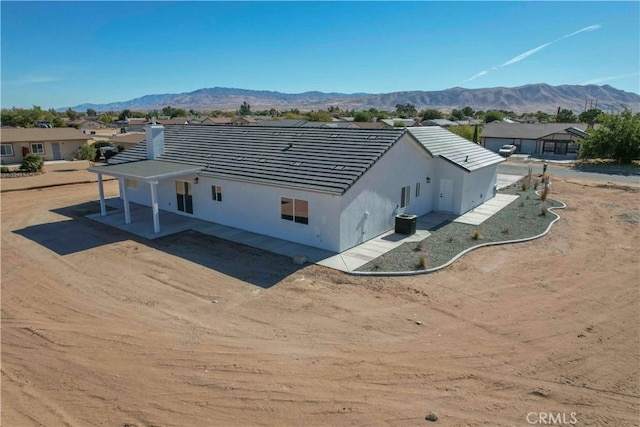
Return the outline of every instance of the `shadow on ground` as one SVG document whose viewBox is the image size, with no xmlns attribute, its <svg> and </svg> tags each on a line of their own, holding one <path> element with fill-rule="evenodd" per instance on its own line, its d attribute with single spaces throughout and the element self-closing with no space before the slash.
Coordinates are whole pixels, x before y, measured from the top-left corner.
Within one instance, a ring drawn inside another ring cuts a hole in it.
<svg viewBox="0 0 640 427">
<path fill-rule="evenodd" d="M 193 231 L 187 231 L 153 240 L 148 240 L 85 218 L 83 216 L 99 212 L 99 206 L 92 202 L 56 209 L 52 211 L 70 218 L 69 220 L 31 226 L 13 232 L 37 243 L 61 256 L 67 255 L 127 240 L 135 241 L 140 244 L 167 253 L 265 289 L 273 286 L 303 267 L 293 263 L 290 257 L 281 256 L 265 251 Z"/>
</svg>

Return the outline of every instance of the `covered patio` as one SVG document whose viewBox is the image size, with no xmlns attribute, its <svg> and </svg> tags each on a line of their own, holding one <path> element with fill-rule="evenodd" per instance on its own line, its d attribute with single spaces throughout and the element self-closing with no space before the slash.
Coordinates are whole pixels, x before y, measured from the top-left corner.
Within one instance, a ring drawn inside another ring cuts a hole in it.
<svg viewBox="0 0 640 427">
<path fill-rule="evenodd" d="M 95 167 L 88 167 L 88 171 L 97 174 L 100 208 L 100 216 L 107 217 L 107 206 L 104 194 L 103 175 L 118 177 L 120 197 L 124 214 L 124 225 L 132 224 L 132 212 L 127 193 L 127 189 L 130 182 L 141 183 L 148 183 L 150 191 L 153 226 L 153 231 L 157 236 L 160 232 L 160 212 L 158 206 L 157 186 L 160 181 L 182 177 L 189 175 L 197 174 L 203 168 L 189 165 L 157 160 L 142 160 L 114 165 Z M 140 222 L 139 208 L 133 218 Z"/>
</svg>

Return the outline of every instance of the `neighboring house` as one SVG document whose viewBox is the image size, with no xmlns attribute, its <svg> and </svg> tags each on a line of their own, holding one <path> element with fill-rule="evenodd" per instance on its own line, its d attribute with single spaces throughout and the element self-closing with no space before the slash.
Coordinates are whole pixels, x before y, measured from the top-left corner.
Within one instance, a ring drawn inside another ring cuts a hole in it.
<svg viewBox="0 0 640 427">
<path fill-rule="evenodd" d="M 444 128 L 452 126 L 458 126 L 458 123 L 451 121 L 447 119 L 428 119 L 421 122 L 422 126 L 439 126 Z"/>
<path fill-rule="evenodd" d="M 332 128 L 359 128 L 353 122 L 339 121 L 323 122 L 309 121 L 302 126 L 305 127 L 311 127 Z"/>
<path fill-rule="evenodd" d="M 378 122 L 351 122 L 357 127 L 363 129 L 386 129 L 393 128 L 393 126 L 381 121 L 376 121 Z"/>
<path fill-rule="evenodd" d="M 413 119 L 393 118 L 389 119 L 383 119 L 379 120 L 391 126 L 395 126 L 396 122 L 400 122 L 404 123 L 405 126 L 408 127 L 418 126 L 418 123 Z"/>
<path fill-rule="evenodd" d="M 160 231 L 159 209 L 339 253 L 394 228 L 395 215 L 403 213 L 423 215 L 434 210 L 461 214 L 494 197 L 498 164 L 504 158 L 441 128 L 390 129 L 386 130 L 219 126 L 171 126 L 151 125 L 146 128 L 146 141 L 112 157 L 108 166 L 88 168 L 97 175 L 102 196 L 102 175 L 118 177 L 120 181 L 120 196 L 125 204 L 125 222 L 130 224 L 128 201 L 152 207 L 155 233 Z M 101 212 L 106 216 L 105 199 L 101 196 Z"/>
<path fill-rule="evenodd" d="M 258 122 L 258 126 L 269 127 L 274 127 L 272 126 L 281 127 L 301 127 L 305 126 L 308 120 L 304 119 L 277 119 L 273 120 L 266 120 Z"/>
<path fill-rule="evenodd" d="M 66 122 L 68 126 L 73 127 L 82 131 L 89 132 L 93 130 L 103 129 L 105 126 L 103 123 L 97 120 L 89 120 L 82 118 Z"/>
<path fill-rule="evenodd" d="M 0 155 L 0 160 L 2 164 L 16 164 L 21 163 L 24 156 L 29 153 L 33 153 L 43 157 L 44 161 L 57 160 L 72 160 L 80 147 L 88 142 L 91 136 L 83 134 L 80 130 L 72 128 L 2 128 L 0 132 L 0 140 L 1 144 Z"/>
<path fill-rule="evenodd" d="M 504 145 L 516 145 L 518 154 L 558 155 L 573 158 L 577 157 L 579 149 L 578 141 L 586 136 L 587 124 L 563 123 L 510 123 L 495 121 L 485 125 L 481 135 L 481 145 L 490 150 L 496 152 Z"/>
<path fill-rule="evenodd" d="M 229 125 L 233 119 L 232 117 L 208 117 L 202 121 L 201 124 L 204 125 Z"/>
<path fill-rule="evenodd" d="M 251 117 L 239 116 L 232 118 L 230 125 L 242 126 L 246 126 L 255 125 L 259 122 L 257 120 Z"/>
</svg>

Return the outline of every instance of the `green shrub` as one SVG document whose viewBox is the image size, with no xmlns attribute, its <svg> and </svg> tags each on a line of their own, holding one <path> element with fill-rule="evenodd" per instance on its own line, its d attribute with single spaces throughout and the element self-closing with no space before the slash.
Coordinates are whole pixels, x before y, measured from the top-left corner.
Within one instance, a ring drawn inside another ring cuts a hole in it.
<svg viewBox="0 0 640 427">
<path fill-rule="evenodd" d="M 525 205 L 524 201 L 520 201 L 519 206 L 520 207 L 524 207 Z"/>
<path fill-rule="evenodd" d="M 39 172 L 43 170 L 44 161 L 41 157 L 33 153 L 28 153 L 23 159 L 20 168 L 20 170 L 28 172 Z"/>
<path fill-rule="evenodd" d="M 1 167 L 0 168 L 0 173 L 9 173 L 10 171 L 10 170 L 7 166 L 3 166 Z"/>
<path fill-rule="evenodd" d="M 76 158 L 79 160 L 88 160 L 93 161 L 95 157 L 97 151 L 95 147 L 86 143 L 79 148 L 77 153 L 76 154 Z"/>
</svg>

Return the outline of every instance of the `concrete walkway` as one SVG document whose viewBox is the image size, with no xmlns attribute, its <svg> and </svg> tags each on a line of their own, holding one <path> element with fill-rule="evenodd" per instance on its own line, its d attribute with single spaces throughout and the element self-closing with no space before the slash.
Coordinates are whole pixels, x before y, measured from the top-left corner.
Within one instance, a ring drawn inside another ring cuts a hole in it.
<svg viewBox="0 0 640 427">
<path fill-rule="evenodd" d="M 125 224 L 123 201 L 119 198 L 110 198 L 105 201 L 108 208 L 106 216 L 102 217 L 100 213 L 88 215 L 87 218 L 122 230 L 147 239 L 156 239 L 184 231 L 191 230 L 289 257 L 298 261 L 305 261 L 347 272 L 355 270 L 360 267 L 405 243 L 418 242 L 428 237 L 434 229 L 453 221 L 469 224 L 478 225 L 515 200 L 518 196 L 499 194 L 462 216 L 438 212 L 429 213 L 417 219 L 416 233 L 412 235 L 399 234 L 391 230 L 359 245 L 338 254 L 288 241 L 201 220 L 187 216 L 159 210 L 160 233 L 154 233 L 152 213 L 149 207 L 130 202 L 131 224 Z M 498 174 L 498 187 L 502 188 L 511 185 L 522 177 L 519 176 Z"/>
</svg>

